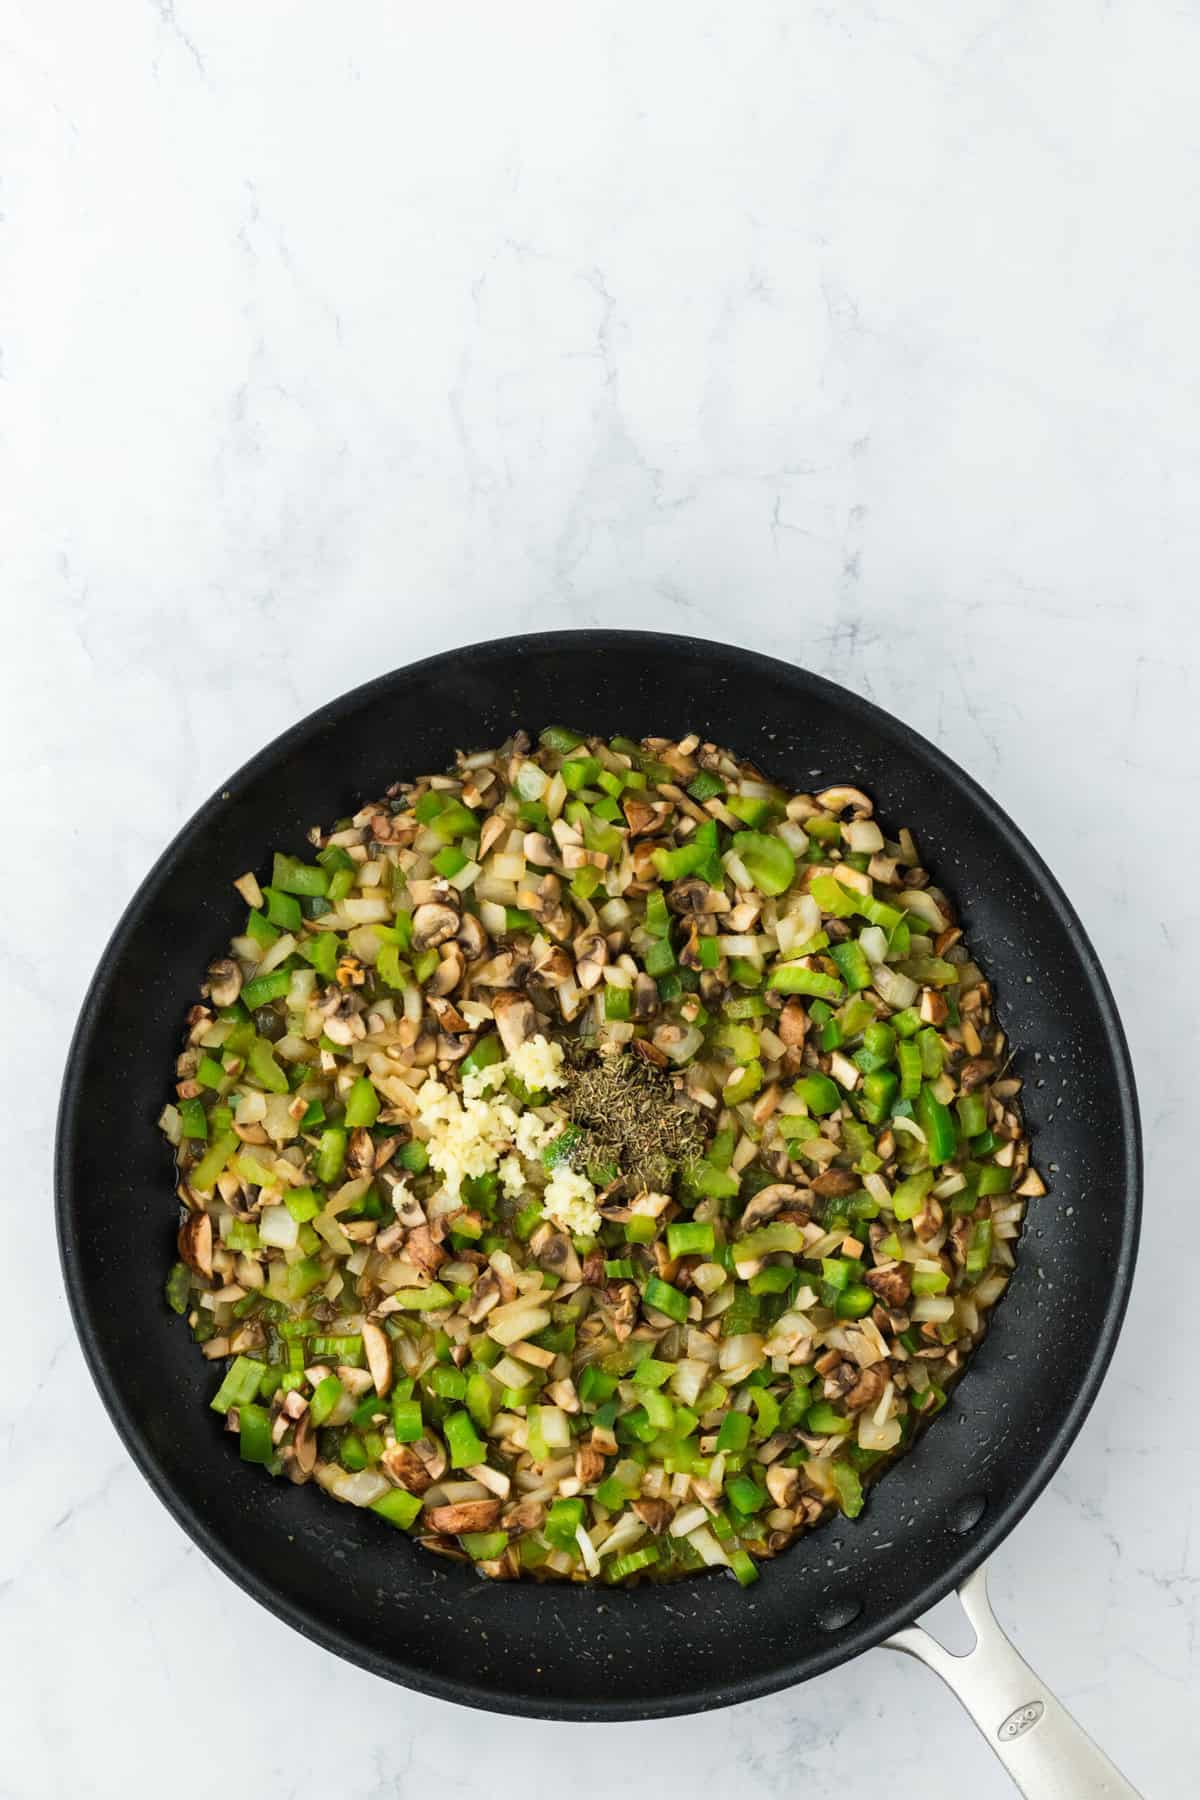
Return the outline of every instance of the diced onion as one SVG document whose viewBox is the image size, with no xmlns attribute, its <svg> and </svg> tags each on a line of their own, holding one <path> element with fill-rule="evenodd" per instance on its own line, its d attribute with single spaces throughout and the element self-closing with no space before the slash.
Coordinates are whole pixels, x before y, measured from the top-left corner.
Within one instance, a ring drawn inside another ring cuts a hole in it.
<svg viewBox="0 0 1200 1800">
<path fill-rule="evenodd" d="M 284 1205 L 265 1207 L 259 1215 L 258 1224 L 259 1236 L 264 1245 L 284 1249 L 292 1248 L 297 1244 L 299 1236 L 299 1223 Z"/>
<path fill-rule="evenodd" d="M 265 975 L 285 961 L 296 950 L 297 942 L 295 936 L 289 933 L 283 933 L 265 952 L 258 967 L 258 974 Z"/>
<path fill-rule="evenodd" d="M 869 962 L 873 965 L 881 964 L 886 960 L 888 944 L 887 935 L 880 926 L 866 926 L 860 934 L 859 942 Z"/>
<path fill-rule="evenodd" d="M 688 1533 L 686 1540 L 699 1555 L 706 1566 L 728 1566 L 728 1555 L 709 1528 L 705 1526 Z"/>
<path fill-rule="evenodd" d="M 954 1299 L 937 1296 L 921 1296 L 914 1301 L 911 1308 L 911 1317 L 916 1322 L 945 1323 L 954 1317 Z"/>
<path fill-rule="evenodd" d="M 872 968 L 872 983 L 876 990 L 888 1004 L 898 1009 L 903 1009 L 912 1005 L 919 992 L 918 984 L 886 964 L 881 962 Z"/>
<path fill-rule="evenodd" d="M 899 897 L 900 903 L 906 910 L 924 920 L 937 934 L 948 928 L 949 918 L 944 914 L 931 894 L 925 890 L 911 889 L 902 891 Z"/>
</svg>

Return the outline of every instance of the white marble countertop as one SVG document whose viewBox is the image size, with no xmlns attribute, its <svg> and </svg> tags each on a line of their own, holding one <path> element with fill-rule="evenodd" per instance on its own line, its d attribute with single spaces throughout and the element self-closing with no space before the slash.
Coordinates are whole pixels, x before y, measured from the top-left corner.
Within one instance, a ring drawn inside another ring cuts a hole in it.
<svg viewBox="0 0 1200 1800">
<path fill-rule="evenodd" d="M 5 128 L 3 760 L 0 782 L 10 839 L 3 1019 L 9 1371 L 0 1400 L 0 1649 L 5 1717 L 0 1796 L 223 1794 L 231 1751 L 243 1788 L 271 1796 L 513 1795 L 645 1798 L 695 1787 L 760 1800 L 795 1794 L 1001 1800 L 1008 1782 L 934 1678 L 884 1652 L 739 1714 L 582 1731 L 468 1713 L 387 1686 L 309 1646 L 232 1587 L 188 1542 L 132 1468 L 96 1398 L 66 1316 L 53 1245 L 49 1155 L 56 1087 L 81 992 L 119 911 L 151 860 L 195 806 L 260 743 L 332 694 L 415 655 L 514 628 L 646 623 L 750 643 L 858 688 L 941 743 L 1024 825 L 1075 899 L 1112 979 L 1134 1047 L 1148 1134 L 1148 1211 L 1131 1316 L 1101 1399 L 1053 1485 L 996 1558 L 992 1591 L 1025 1652 L 1149 1797 L 1195 1793 L 1200 1575 L 1194 1358 L 1185 1334 L 1199 1263 L 1191 1154 L 1197 1038 L 1189 989 L 1200 889 L 1194 795 L 1200 546 L 1195 370 L 1200 14 L 1168 0 L 746 6 L 660 0 L 647 5 L 298 6 L 279 0 L 16 0 L 0 36 Z"/>
</svg>

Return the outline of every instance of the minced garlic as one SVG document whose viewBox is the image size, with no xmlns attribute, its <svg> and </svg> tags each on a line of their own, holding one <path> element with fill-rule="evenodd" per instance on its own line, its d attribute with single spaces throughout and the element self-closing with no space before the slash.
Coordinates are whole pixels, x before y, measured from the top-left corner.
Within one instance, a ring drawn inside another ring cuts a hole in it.
<svg viewBox="0 0 1200 1800">
<path fill-rule="evenodd" d="M 548 1091 L 564 1086 L 565 1080 L 562 1070 L 564 1055 L 562 1046 L 539 1034 L 531 1037 L 515 1049 L 507 1059 L 507 1067 L 530 1091 Z"/>
<path fill-rule="evenodd" d="M 553 1172 L 543 1195 L 542 1216 L 552 1220 L 573 1236 L 592 1237 L 600 1230 L 601 1216 L 596 1204 L 596 1189 L 586 1177 L 565 1164 L 560 1164 Z"/>
</svg>

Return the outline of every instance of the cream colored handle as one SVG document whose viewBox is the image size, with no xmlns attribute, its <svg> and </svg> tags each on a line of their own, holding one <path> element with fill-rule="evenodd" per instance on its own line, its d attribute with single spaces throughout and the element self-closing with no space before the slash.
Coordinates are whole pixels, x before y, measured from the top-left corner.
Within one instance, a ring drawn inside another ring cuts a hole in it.
<svg viewBox="0 0 1200 1800">
<path fill-rule="evenodd" d="M 1021 1657 L 994 1617 L 987 1594 L 986 1567 L 980 1567 L 963 1584 L 957 1594 L 977 1637 L 973 1649 L 964 1656 L 953 1655 L 918 1625 L 893 1634 L 883 1645 L 913 1657 L 935 1670 L 960 1700 L 1027 1800 L 1142 1800 L 1139 1795 Z"/>
</svg>

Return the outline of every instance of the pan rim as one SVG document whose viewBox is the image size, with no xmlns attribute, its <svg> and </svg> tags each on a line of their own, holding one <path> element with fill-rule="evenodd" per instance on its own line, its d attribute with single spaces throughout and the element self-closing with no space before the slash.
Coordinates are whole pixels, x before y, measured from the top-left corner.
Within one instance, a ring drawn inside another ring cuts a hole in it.
<svg viewBox="0 0 1200 1800">
<path fill-rule="evenodd" d="M 628 1722 L 678 1716 L 759 1698 L 820 1674 L 878 1645 L 942 1598 L 995 1550 L 1047 1486 L 1077 1436 L 1097 1396 L 1123 1323 L 1134 1273 L 1142 1210 L 1142 1137 L 1132 1060 L 1111 988 L 1076 910 L 1035 846 L 973 777 L 907 723 L 853 691 L 796 664 L 733 645 L 671 633 L 585 628 L 504 636 L 434 654 L 376 676 L 318 707 L 276 736 L 215 790 L 170 840 L 138 886 L 109 937 L 84 997 L 68 1049 L 53 1154 L 58 1250 L 72 1318 L 93 1381 L 122 1442 L 145 1479 L 189 1538 L 248 1595 L 305 1637 L 369 1672 L 444 1700 L 507 1715 L 583 1723 Z M 857 716 L 903 739 L 983 816 L 1032 873 L 1047 904 L 1070 935 L 1104 1030 L 1116 1077 L 1114 1098 L 1124 1134 L 1125 1166 L 1119 1177 L 1124 1204 L 1110 1300 L 1069 1408 L 1031 1469 L 913 1601 L 880 1617 L 827 1634 L 826 1644 L 764 1672 L 638 1703 L 603 1698 L 584 1704 L 438 1675 L 399 1656 L 381 1654 L 286 1597 L 254 1569 L 249 1559 L 223 1544 L 161 1465 L 122 1395 L 76 1261 L 74 1153 L 83 1096 L 82 1051 L 96 1030 L 106 971 L 157 896 L 179 850 L 203 830 L 242 785 L 267 773 L 316 731 L 382 696 L 397 682 L 432 673 L 462 660 L 579 648 L 583 642 L 592 647 L 669 649 L 704 656 L 730 672 L 803 682 L 852 720 Z"/>
</svg>

